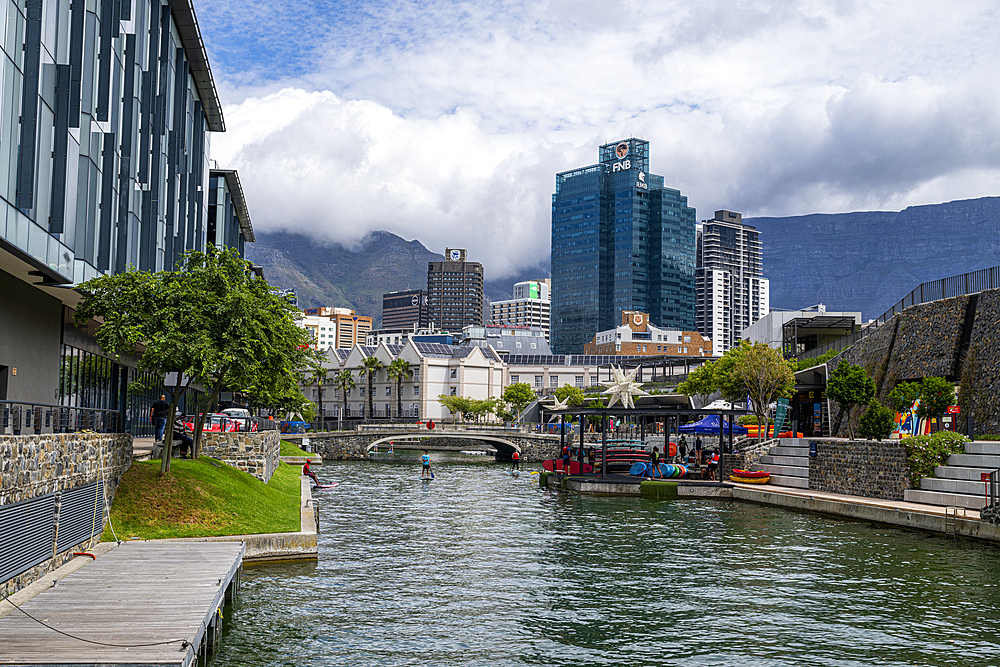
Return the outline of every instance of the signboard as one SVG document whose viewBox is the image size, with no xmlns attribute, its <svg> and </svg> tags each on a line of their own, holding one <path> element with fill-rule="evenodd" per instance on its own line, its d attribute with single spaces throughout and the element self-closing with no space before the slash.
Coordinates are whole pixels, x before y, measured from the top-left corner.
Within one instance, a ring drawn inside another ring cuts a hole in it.
<svg viewBox="0 0 1000 667">
<path fill-rule="evenodd" d="M 774 437 L 777 437 L 782 430 L 783 425 L 786 418 L 789 402 L 788 398 L 780 398 L 777 402 L 775 417 L 774 433 Z"/>
<path fill-rule="evenodd" d="M 961 410 L 960 406 L 948 406 L 946 410 L 947 415 L 948 414 L 960 414 Z"/>
<path fill-rule="evenodd" d="M 529 282 L 529 299 L 539 299 L 539 287 L 538 283 L 534 282 Z"/>
</svg>

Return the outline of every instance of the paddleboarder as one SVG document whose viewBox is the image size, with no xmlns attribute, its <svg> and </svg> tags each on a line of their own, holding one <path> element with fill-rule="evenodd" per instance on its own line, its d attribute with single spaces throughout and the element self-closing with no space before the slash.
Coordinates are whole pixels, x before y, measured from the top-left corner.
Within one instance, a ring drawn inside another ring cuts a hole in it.
<svg viewBox="0 0 1000 667">
<path fill-rule="evenodd" d="M 520 457 L 519 452 L 515 450 L 512 455 L 512 463 L 511 472 L 519 471 L 519 461 Z"/>
<path fill-rule="evenodd" d="M 303 465 L 302 475 L 305 476 L 311 477 L 315 484 L 318 485 L 321 484 L 315 474 L 311 471 L 310 466 L 311 459 L 307 459 Z"/>
<path fill-rule="evenodd" d="M 422 469 L 421 478 L 433 479 L 433 474 L 431 470 L 429 450 L 424 450 L 423 454 L 421 458 L 422 462 Z"/>
</svg>

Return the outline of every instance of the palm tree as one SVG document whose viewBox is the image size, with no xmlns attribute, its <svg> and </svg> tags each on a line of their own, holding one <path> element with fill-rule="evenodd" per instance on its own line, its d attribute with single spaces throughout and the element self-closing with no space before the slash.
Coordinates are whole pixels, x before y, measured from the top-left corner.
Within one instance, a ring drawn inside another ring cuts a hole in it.
<svg viewBox="0 0 1000 667">
<path fill-rule="evenodd" d="M 333 378 L 336 385 L 342 392 L 344 404 L 344 411 L 342 416 L 347 416 L 348 395 L 348 391 L 356 386 L 353 374 L 349 369 L 343 369 Z"/>
<path fill-rule="evenodd" d="M 413 375 L 413 371 L 409 362 L 401 358 L 395 358 L 387 368 L 387 372 L 388 376 L 396 381 L 397 411 L 397 420 L 402 416 L 402 391 L 401 389 L 404 378 L 411 378 Z"/>
<path fill-rule="evenodd" d="M 317 387 L 317 417 L 322 428 L 323 424 L 323 385 L 327 378 L 328 370 L 320 364 L 312 369 L 311 381 L 315 383 Z"/>
<path fill-rule="evenodd" d="M 362 368 L 359 372 L 360 375 L 367 375 L 368 383 L 368 418 L 371 419 L 374 415 L 373 402 L 374 386 L 374 378 L 378 371 L 384 367 L 381 361 L 375 356 L 365 357 L 362 363 Z"/>
</svg>

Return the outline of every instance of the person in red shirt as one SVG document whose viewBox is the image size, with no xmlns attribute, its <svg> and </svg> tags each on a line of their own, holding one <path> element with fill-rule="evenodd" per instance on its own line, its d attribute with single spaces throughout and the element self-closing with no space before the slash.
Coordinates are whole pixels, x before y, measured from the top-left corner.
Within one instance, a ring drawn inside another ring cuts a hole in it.
<svg viewBox="0 0 1000 667">
<path fill-rule="evenodd" d="M 302 475 L 311 477 L 316 485 L 321 484 L 315 474 L 311 471 L 310 466 L 311 459 L 307 459 L 303 465 Z"/>
<path fill-rule="evenodd" d="M 515 450 L 512 455 L 512 465 L 511 472 L 515 471 L 515 470 L 519 471 L 519 461 L 520 457 L 519 452 Z"/>
</svg>

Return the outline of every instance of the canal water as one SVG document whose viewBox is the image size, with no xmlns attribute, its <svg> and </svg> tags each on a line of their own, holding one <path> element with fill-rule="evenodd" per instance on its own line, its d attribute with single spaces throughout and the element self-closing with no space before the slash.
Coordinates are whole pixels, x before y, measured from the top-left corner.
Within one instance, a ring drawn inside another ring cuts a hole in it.
<svg viewBox="0 0 1000 667">
<path fill-rule="evenodd" d="M 656 501 L 564 495 L 539 489 L 537 475 L 509 476 L 506 467 L 481 457 L 434 453 L 435 480 L 422 483 L 416 453 L 405 453 L 373 462 L 326 463 L 318 472 L 321 480 L 340 484 L 320 496 L 321 529 L 319 561 L 245 567 L 241 598 L 226 620 L 226 633 L 213 665 L 567 665 L 716 665 L 857 667 L 869 665 L 1000 665 L 1000 551 L 994 547 L 776 508 L 724 501 Z"/>
</svg>

